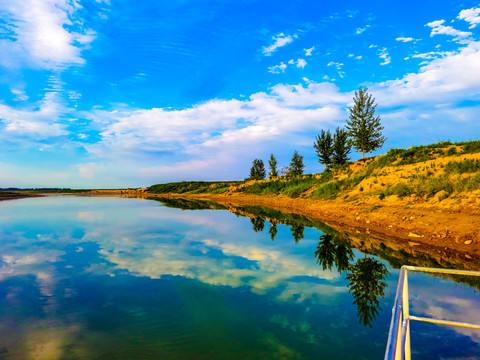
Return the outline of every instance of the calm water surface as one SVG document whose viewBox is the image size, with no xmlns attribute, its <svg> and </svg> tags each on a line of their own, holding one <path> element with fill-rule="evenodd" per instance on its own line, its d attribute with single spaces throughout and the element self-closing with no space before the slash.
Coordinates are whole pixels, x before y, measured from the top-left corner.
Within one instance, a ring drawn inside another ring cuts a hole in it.
<svg viewBox="0 0 480 360">
<path fill-rule="evenodd" d="M 184 210 L 164 206 L 157 201 L 119 198 L 47 197 L 0 202 L 0 359 L 383 359 L 398 276 L 398 271 L 382 260 L 352 248 L 344 236 L 290 221 L 290 226 L 258 216 L 252 218 L 236 215 L 228 211 Z M 480 303 L 477 289 L 446 279 L 415 273 L 409 280 L 412 312 L 416 315 L 480 323 Z M 480 359 L 480 331 L 414 324 L 412 328 L 413 359 Z"/>
</svg>

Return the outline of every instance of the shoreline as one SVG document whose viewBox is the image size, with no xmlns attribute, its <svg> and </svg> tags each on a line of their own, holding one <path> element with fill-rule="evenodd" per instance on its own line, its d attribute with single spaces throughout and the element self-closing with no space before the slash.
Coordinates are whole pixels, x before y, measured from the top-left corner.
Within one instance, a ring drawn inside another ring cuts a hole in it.
<svg viewBox="0 0 480 360">
<path fill-rule="evenodd" d="M 38 197 L 42 197 L 44 195 L 40 194 L 26 194 L 13 192 L 3 193 L 5 192 L 0 192 L 0 201 L 4 201 L 11 200 L 26 198 Z"/>
</svg>

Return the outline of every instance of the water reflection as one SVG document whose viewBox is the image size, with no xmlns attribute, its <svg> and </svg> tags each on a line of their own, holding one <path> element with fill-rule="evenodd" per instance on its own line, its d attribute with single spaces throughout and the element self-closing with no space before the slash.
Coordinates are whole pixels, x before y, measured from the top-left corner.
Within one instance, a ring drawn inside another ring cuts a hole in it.
<svg viewBox="0 0 480 360">
<path fill-rule="evenodd" d="M 261 217 L 252 217 L 250 220 L 252 224 L 254 232 L 260 232 L 264 230 L 265 224 L 265 219 Z"/>
<path fill-rule="evenodd" d="M 319 222 L 300 216 L 263 208 L 223 206 L 213 203 L 182 201 L 169 202 L 169 207 L 180 204 L 184 210 L 228 209 L 241 217 L 237 217 L 226 211 L 179 211 L 147 201 L 128 199 L 49 198 L 24 200 L 0 206 L 0 348 L 8 350 L 8 360 L 35 358 L 41 349 L 51 349 L 51 355 L 43 358 L 128 359 L 301 358 L 358 359 L 358 349 L 367 358 L 380 358 L 384 350 L 384 339 L 391 313 L 375 311 L 372 306 L 392 307 L 397 275 L 381 280 L 382 271 L 351 246 L 350 239 Z M 423 306 L 428 314 L 437 303 L 433 299 Z M 362 326 L 376 318 L 372 328 Z M 375 299 L 369 298 L 371 288 L 377 295 Z M 464 348 L 476 351 L 473 343 Z M 444 301 L 453 304 L 454 298 Z"/>
<path fill-rule="evenodd" d="M 384 264 L 375 259 L 366 257 L 366 253 L 364 259 L 358 259 L 354 265 L 350 263 L 354 258 L 353 248 L 348 244 L 348 239 L 343 236 L 334 236 L 330 234 L 322 234 L 320 238 L 315 255 L 320 266 L 325 270 L 330 270 L 335 266 L 339 272 L 346 272 L 346 278 L 349 282 L 348 285 L 350 293 L 354 296 L 354 304 L 357 304 L 359 321 L 362 325 L 371 327 L 379 312 L 380 306 L 379 297 L 384 297 L 384 290 L 386 286 L 385 279 L 390 274 Z"/>
<path fill-rule="evenodd" d="M 295 241 L 295 243 L 297 243 L 301 240 L 304 239 L 304 231 L 305 227 L 301 225 L 291 225 L 291 230 L 292 236 Z"/>
<path fill-rule="evenodd" d="M 325 225 L 303 216 L 282 213 L 275 210 L 257 206 L 245 206 L 232 210 L 238 215 L 249 217 L 252 225 L 253 231 L 260 232 L 264 230 L 267 217 L 271 224 L 268 231 L 273 241 L 277 233 L 277 221 L 290 227 L 291 234 L 296 244 L 304 238 L 305 226 L 316 227 L 328 232 L 321 235 L 314 254 L 323 271 L 335 268 L 340 273 L 345 272 L 349 290 L 354 298 L 353 304 L 357 305 L 359 322 L 364 326 L 372 326 L 372 322 L 377 318 L 380 308 L 379 298 L 384 296 L 384 290 L 386 286 L 385 279 L 390 274 L 384 264 L 375 259 L 366 257 L 353 264 L 354 256 L 353 248 L 349 243 L 349 239 L 345 234 L 341 234 Z M 203 204 L 196 199 L 192 204 L 188 204 L 188 200 L 168 199 L 169 206 L 176 206 L 185 209 L 212 208 L 212 204 L 207 202 Z"/>
<path fill-rule="evenodd" d="M 358 259 L 356 263 L 350 266 L 346 277 L 349 281 L 348 288 L 355 299 L 354 303 L 358 308 L 358 313 L 359 321 L 365 326 L 371 326 L 371 324 L 378 316 L 380 305 L 378 298 L 384 296 L 384 290 L 387 285 L 384 281 L 386 277 L 390 275 L 385 265 L 375 259 L 366 257 L 363 259 Z"/>
<path fill-rule="evenodd" d="M 276 236 L 278 232 L 277 225 L 275 222 L 271 222 L 270 224 L 269 233 L 272 241 L 274 241 Z"/>
</svg>

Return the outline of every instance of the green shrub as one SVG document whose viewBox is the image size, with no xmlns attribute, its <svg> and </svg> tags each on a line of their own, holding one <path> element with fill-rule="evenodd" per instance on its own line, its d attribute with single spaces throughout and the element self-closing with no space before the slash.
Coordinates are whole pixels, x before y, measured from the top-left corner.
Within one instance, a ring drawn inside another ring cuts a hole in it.
<svg viewBox="0 0 480 360">
<path fill-rule="evenodd" d="M 455 190 L 460 191 L 458 192 L 465 191 L 471 191 L 475 190 L 480 189 L 480 173 L 479 173 L 468 178 L 462 179 L 458 182 L 455 185 Z"/>
<path fill-rule="evenodd" d="M 445 154 L 447 156 L 451 156 L 456 154 L 457 152 L 455 147 L 450 147 L 452 148 L 449 148 Z"/>
<path fill-rule="evenodd" d="M 443 190 L 450 195 L 454 190 L 453 185 L 449 179 L 447 175 L 440 175 L 440 176 L 429 178 L 425 181 L 419 184 L 416 190 L 417 195 L 422 196 L 432 197 L 438 192 Z"/>
<path fill-rule="evenodd" d="M 455 144 L 463 147 L 463 153 L 473 153 L 480 152 L 480 140 L 476 140 L 476 141 L 463 142 Z"/>
<path fill-rule="evenodd" d="M 339 193 L 343 183 L 343 181 L 332 181 L 321 185 L 312 193 L 312 197 L 316 197 L 324 199 L 327 199 L 337 197 Z"/>
<path fill-rule="evenodd" d="M 396 183 L 391 189 L 392 194 L 394 194 L 401 198 L 408 196 L 410 196 L 412 193 L 412 188 L 407 185 L 404 183 Z"/>
<path fill-rule="evenodd" d="M 480 171 L 480 160 L 474 159 L 465 159 L 467 160 L 457 161 L 452 161 L 446 164 L 445 168 L 445 172 L 448 173 L 457 173 L 455 174 L 468 173 L 476 172 Z"/>
</svg>

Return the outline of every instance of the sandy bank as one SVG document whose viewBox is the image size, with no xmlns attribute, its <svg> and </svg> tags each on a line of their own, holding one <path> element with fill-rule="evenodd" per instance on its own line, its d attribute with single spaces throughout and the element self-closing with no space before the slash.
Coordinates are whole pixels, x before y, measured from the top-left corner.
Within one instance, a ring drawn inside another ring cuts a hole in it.
<svg viewBox="0 0 480 360">
<path fill-rule="evenodd" d="M 43 195 L 35 194 L 20 193 L 12 192 L 0 192 L 0 201 L 7 200 L 19 199 L 23 198 L 36 197 L 42 196 Z"/>
</svg>

